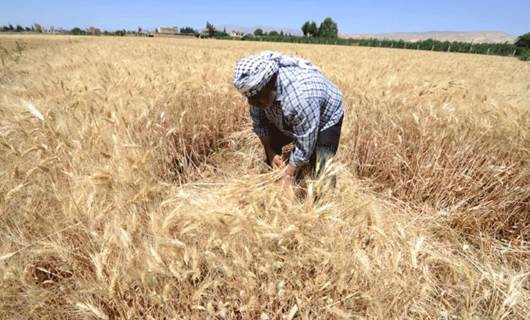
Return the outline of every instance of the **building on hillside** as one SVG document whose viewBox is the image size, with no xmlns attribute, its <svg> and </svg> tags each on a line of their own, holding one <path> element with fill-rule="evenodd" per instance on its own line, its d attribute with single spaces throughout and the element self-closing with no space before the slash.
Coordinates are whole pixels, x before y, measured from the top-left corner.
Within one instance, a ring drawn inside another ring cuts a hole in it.
<svg viewBox="0 0 530 320">
<path fill-rule="evenodd" d="M 242 37 L 246 34 L 244 32 L 236 31 L 235 30 L 233 31 L 229 34 L 233 37 Z"/>
<path fill-rule="evenodd" d="M 196 37 L 196 35 L 192 33 L 179 33 L 179 32 L 177 27 L 160 27 L 154 32 L 148 32 L 147 31 L 146 36 L 150 37 L 154 37 L 175 38 L 192 38 Z"/>
<path fill-rule="evenodd" d="M 57 27 L 51 26 L 48 28 L 43 28 L 43 33 L 56 34 L 68 34 L 69 32 L 69 30 L 67 30 L 61 27 Z"/>
<path fill-rule="evenodd" d="M 158 29 L 158 33 L 162 34 L 173 35 L 178 33 L 178 31 L 177 27 L 159 27 Z"/>
</svg>

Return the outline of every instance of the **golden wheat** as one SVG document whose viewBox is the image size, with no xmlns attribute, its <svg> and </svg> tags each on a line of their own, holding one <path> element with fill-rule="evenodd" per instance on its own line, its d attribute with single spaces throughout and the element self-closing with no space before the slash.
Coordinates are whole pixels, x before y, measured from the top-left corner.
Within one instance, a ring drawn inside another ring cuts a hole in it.
<svg viewBox="0 0 530 320">
<path fill-rule="evenodd" d="M 530 313 L 529 267 L 530 259 L 530 64 L 508 58 L 385 49 L 200 40 L 70 37 L 25 37 L 16 40 L 32 44 L 20 52 L 6 45 L 0 77 L 0 318 L 180 319 L 195 318 L 249 319 L 376 318 L 527 318 Z M 337 190 L 314 202 L 314 193 L 324 186 L 322 180 L 310 181 L 305 197 L 280 190 L 274 183 L 277 173 L 267 173 L 263 165 L 259 143 L 250 131 L 246 103 L 231 86 L 232 67 L 241 56 L 267 49 L 300 55 L 316 63 L 343 91 L 347 107 L 339 156 L 331 168 L 339 174 Z M 14 41 L 0 37 L 0 44 Z"/>
</svg>

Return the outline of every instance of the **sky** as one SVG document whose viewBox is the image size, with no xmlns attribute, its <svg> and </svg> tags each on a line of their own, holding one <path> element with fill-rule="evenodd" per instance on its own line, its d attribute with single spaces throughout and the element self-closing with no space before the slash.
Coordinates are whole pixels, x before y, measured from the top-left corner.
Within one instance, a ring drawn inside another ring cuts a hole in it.
<svg viewBox="0 0 530 320">
<path fill-rule="evenodd" d="M 319 23 L 326 17 L 332 17 L 339 25 L 339 32 L 346 33 L 420 32 L 427 31 L 498 31 L 519 35 L 530 31 L 530 0 L 450 0 L 442 1 L 414 0 L 354 0 L 350 1 L 342 0 L 270 0 L 196 1 L 192 0 L 184 1 L 157 0 L 151 1 L 111 1 L 95 0 L 87 1 L 67 0 L 45 1 L 27 0 L 23 1 L 9 0 L 0 0 L 0 25 L 9 24 L 26 26 L 37 22 L 46 27 L 52 26 L 70 29 L 76 26 L 83 28 L 93 26 L 109 30 L 124 29 L 135 30 L 139 27 L 150 29 L 162 26 L 170 26 L 203 28 L 207 20 L 216 25 L 235 25 L 247 27 L 262 26 L 297 29 L 307 20 L 313 20 Z"/>
</svg>

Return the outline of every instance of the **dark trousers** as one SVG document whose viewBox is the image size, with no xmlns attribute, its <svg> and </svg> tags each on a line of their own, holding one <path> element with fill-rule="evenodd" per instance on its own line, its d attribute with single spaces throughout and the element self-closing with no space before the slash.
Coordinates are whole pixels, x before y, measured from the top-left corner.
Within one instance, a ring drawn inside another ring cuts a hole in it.
<svg viewBox="0 0 530 320">
<path fill-rule="evenodd" d="M 310 158 L 309 163 L 310 170 L 314 177 L 317 177 L 324 172 L 326 162 L 336 154 L 339 143 L 343 118 L 342 116 L 338 123 L 318 133 L 316 145 L 313 153 Z M 274 152 L 281 155 L 283 147 L 293 142 L 292 138 L 285 136 L 280 130 L 273 126 L 270 131 L 271 146 Z M 335 185 L 335 178 L 332 176 L 332 184 Z"/>
</svg>

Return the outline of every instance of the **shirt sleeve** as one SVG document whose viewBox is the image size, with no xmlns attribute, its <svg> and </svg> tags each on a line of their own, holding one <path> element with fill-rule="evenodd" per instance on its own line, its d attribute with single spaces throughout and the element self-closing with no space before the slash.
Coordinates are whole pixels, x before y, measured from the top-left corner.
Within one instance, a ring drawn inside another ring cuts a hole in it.
<svg viewBox="0 0 530 320">
<path fill-rule="evenodd" d="M 257 136 L 261 137 L 264 136 L 269 136 L 270 132 L 269 129 L 270 123 L 268 119 L 266 117 L 264 110 L 254 106 L 250 106 L 250 114 L 252 121 L 252 127 Z"/>
<path fill-rule="evenodd" d="M 290 164 L 297 167 L 309 161 L 315 147 L 318 135 L 320 120 L 320 108 L 318 102 L 314 99 L 303 98 L 298 100 L 301 104 L 292 109 L 295 110 L 292 122 L 293 126 L 294 145 L 295 147 L 290 157 Z"/>
</svg>

